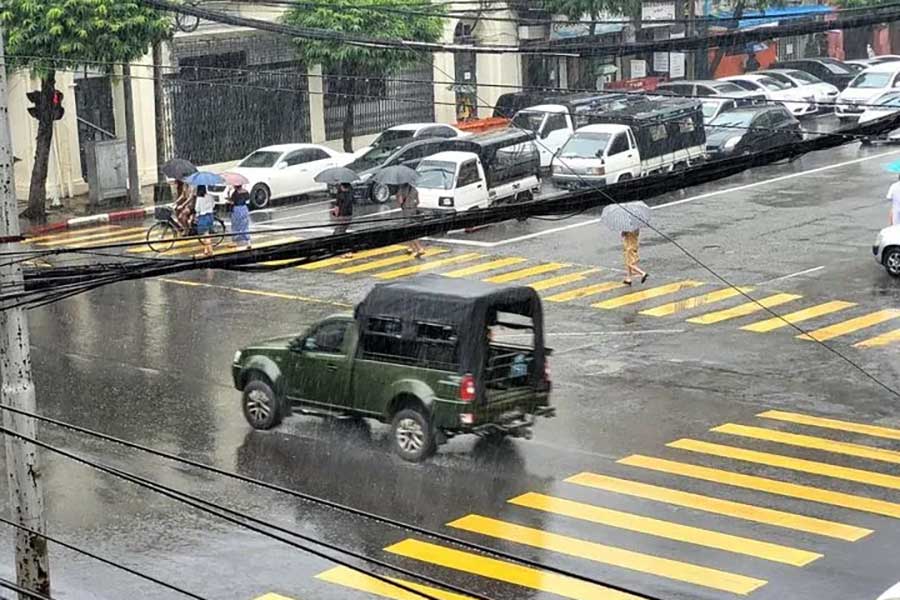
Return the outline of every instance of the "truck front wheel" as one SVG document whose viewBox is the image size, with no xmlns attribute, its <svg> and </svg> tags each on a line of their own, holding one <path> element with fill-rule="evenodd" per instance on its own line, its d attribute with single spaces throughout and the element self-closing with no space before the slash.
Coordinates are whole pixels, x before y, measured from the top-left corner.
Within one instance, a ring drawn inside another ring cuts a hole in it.
<svg viewBox="0 0 900 600">
<path fill-rule="evenodd" d="M 249 382 L 243 389 L 242 406 L 245 419 L 254 429 L 267 430 L 279 425 L 283 417 L 280 402 L 269 385 L 265 382 L 257 379 Z"/>
<path fill-rule="evenodd" d="M 417 407 L 409 407 L 396 412 L 392 421 L 392 441 L 395 452 L 402 458 L 410 462 L 421 462 L 433 454 L 436 449 L 436 443 L 433 429 L 423 410 Z"/>
</svg>

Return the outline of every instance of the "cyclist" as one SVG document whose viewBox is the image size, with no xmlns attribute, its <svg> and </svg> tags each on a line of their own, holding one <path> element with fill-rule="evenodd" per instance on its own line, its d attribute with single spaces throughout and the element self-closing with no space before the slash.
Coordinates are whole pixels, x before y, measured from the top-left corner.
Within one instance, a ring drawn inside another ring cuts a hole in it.
<svg viewBox="0 0 900 600">
<path fill-rule="evenodd" d="M 176 198 L 174 208 L 175 219 L 180 227 L 182 235 L 187 235 L 189 231 L 194 209 L 193 204 L 194 198 L 191 192 L 190 186 L 181 180 L 176 180 Z"/>
</svg>

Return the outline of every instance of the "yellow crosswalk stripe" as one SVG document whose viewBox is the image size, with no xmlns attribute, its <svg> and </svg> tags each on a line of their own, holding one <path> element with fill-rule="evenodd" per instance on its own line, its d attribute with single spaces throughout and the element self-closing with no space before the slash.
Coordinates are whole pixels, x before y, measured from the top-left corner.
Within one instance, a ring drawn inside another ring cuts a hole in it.
<svg viewBox="0 0 900 600">
<path fill-rule="evenodd" d="M 892 475 L 786 456 L 684 438 L 668 443 L 667 446 L 699 453 L 786 469 L 870 485 L 900 490 L 900 476 Z"/>
<path fill-rule="evenodd" d="M 290 265 L 297 262 L 303 259 L 283 259 L 279 260 L 265 261 L 258 264 L 266 266 L 285 266 Z"/>
<path fill-rule="evenodd" d="M 765 581 L 719 570 L 615 547 L 558 534 L 477 515 L 470 515 L 448 524 L 449 526 L 499 539 L 622 568 L 737 594 L 745 595 L 764 585 Z"/>
<path fill-rule="evenodd" d="M 854 347 L 862 348 L 881 347 L 889 345 L 900 341 L 900 329 L 896 329 L 891 331 L 854 344 Z"/>
<path fill-rule="evenodd" d="M 803 566 L 821 558 L 821 554 L 772 543 L 652 518 L 552 496 L 531 492 L 509 500 L 512 504 L 564 516 L 654 536 L 754 557 L 795 566 Z"/>
<path fill-rule="evenodd" d="M 294 599 L 275 593 L 268 593 L 257 597 L 253 600 L 294 600 Z"/>
<path fill-rule="evenodd" d="M 103 225 L 94 227 L 79 229 L 68 231 L 60 231 L 39 236 L 27 238 L 23 243 L 27 244 L 32 243 L 41 242 L 47 240 L 53 240 L 65 238 L 71 238 L 76 236 L 104 231 L 121 229 L 116 225 Z"/>
<path fill-rule="evenodd" d="M 600 271 L 600 269 L 594 268 L 570 274 L 539 280 L 528 285 L 536 291 L 541 291 L 553 288 L 584 280 L 586 276 Z"/>
<path fill-rule="evenodd" d="M 760 299 L 756 302 L 749 302 L 730 308 L 708 313 L 687 319 L 687 322 L 699 324 L 712 324 L 736 318 L 742 317 L 798 299 L 803 296 L 795 294 L 780 293 Z"/>
<path fill-rule="evenodd" d="M 814 534 L 847 541 L 856 541 L 872 533 L 872 530 L 841 523 L 713 497 L 587 472 L 568 477 L 565 482 L 592 488 L 670 504 L 682 507 Z"/>
<path fill-rule="evenodd" d="M 896 464 L 900 464 L 900 452 L 858 444 L 843 442 L 817 437 L 731 423 L 727 423 L 710 430 L 714 432 L 744 437 L 810 449 L 818 450 Z"/>
<path fill-rule="evenodd" d="M 416 560 L 534 590 L 545 592 L 574 600 L 636 600 L 635 596 L 570 577 L 521 565 L 515 564 L 414 539 L 407 539 L 384 549 L 388 552 Z"/>
<path fill-rule="evenodd" d="M 632 455 L 616 461 L 622 464 L 744 489 L 759 491 L 854 510 L 900 519 L 900 504 L 847 493 L 831 491 L 806 485 L 792 483 L 679 462 L 639 455 Z"/>
<path fill-rule="evenodd" d="M 352 256 L 348 257 L 341 256 L 317 261 L 296 267 L 299 269 L 306 270 L 316 270 L 338 265 L 342 265 L 350 262 L 396 252 L 407 249 L 401 245 L 390 245 L 382 247 L 354 253 Z"/>
<path fill-rule="evenodd" d="M 192 248 L 202 248 L 198 240 L 192 239 L 190 240 L 177 240 L 172 243 L 171 249 L 165 252 L 161 252 L 160 254 L 169 254 L 174 253 L 175 250 L 187 246 L 192 246 Z M 131 247 L 126 250 L 129 253 L 139 254 L 157 252 L 157 250 L 149 244 Z M 161 247 L 163 244 L 159 243 L 153 245 L 157 248 Z"/>
<path fill-rule="evenodd" d="M 767 332 L 801 322 L 836 312 L 856 305 L 857 303 L 841 301 L 830 301 L 828 302 L 797 311 L 788 314 L 757 322 L 741 327 L 742 330 L 756 332 Z"/>
<path fill-rule="evenodd" d="M 423 600 L 423 596 L 392 585 L 374 577 L 346 567 L 335 567 L 316 576 L 316 578 L 334 584 L 394 600 Z M 387 577 L 392 581 L 399 583 L 408 588 L 422 592 L 433 598 L 441 600 L 472 600 L 471 597 L 392 577 Z"/>
<path fill-rule="evenodd" d="M 441 259 L 424 262 L 412 266 L 376 273 L 374 277 L 386 280 L 400 278 L 438 268 L 445 265 L 471 261 L 483 256 L 477 253 L 465 253 Z"/>
<path fill-rule="evenodd" d="M 418 260 L 412 255 L 402 254 L 404 255 L 395 256 L 338 269 L 334 271 L 335 273 L 346 274 L 352 274 L 380 269 L 386 267 Z M 424 251 L 423 257 L 428 257 L 449 252 L 449 249 L 439 248 L 429 248 Z"/>
<path fill-rule="evenodd" d="M 867 435 L 900 441 L 900 429 L 852 422 L 785 411 L 770 410 L 758 414 L 757 417 L 772 419 L 797 424 Z"/>
<path fill-rule="evenodd" d="M 745 287 L 741 288 L 726 288 L 686 299 L 669 303 L 641 311 L 639 312 L 645 315 L 661 317 L 670 315 L 727 299 L 752 291 L 752 287 Z"/>
<path fill-rule="evenodd" d="M 507 257 L 448 272 L 443 274 L 444 276 L 458 278 L 482 273 L 503 268 L 509 266 L 513 266 L 527 261 L 527 258 L 515 257 Z"/>
<path fill-rule="evenodd" d="M 604 282 L 575 289 L 549 296 L 544 298 L 545 301 L 556 302 L 566 302 L 577 299 L 596 295 L 619 288 L 625 287 L 625 284 L 618 282 Z"/>
<path fill-rule="evenodd" d="M 643 291 L 627 294 L 596 303 L 592 304 L 593 307 L 604 309 L 613 309 L 685 290 L 703 285 L 704 283 L 690 280 L 686 280 L 678 282 L 648 289 Z"/>
<path fill-rule="evenodd" d="M 501 274 L 484 279 L 483 281 L 491 283 L 506 283 L 520 280 L 525 278 L 558 270 L 570 266 L 566 263 L 562 263 L 552 262 L 550 263 L 544 263 L 536 266 L 510 272 Z"/>
<path fill-rule="evenodd" d="M 822 341 L 826 341 L 837 337 L 851 333 L 900 317 L 900 310 L 894 309 L 884 309 L 812 331 L 807 334 L 803 334 L 796 336 L 798 339 Z"/>
<path fill-rule="evenodd" d="M 99 244 L 101 240 L 105 241 L 109 238 L 126 234 L 134 235 L 135 233 L 148 231 L 146 227 L 136 227 L 126 228 L 116 227 L 115 229 L 85 235 L 71 236 L 63 238 L 58 238 L 39 243 L 40 246 L 49 247 L 62 246 L 87 240 L 91 240 L 93 244 Z"/>
<path fill-rule="evenodd" d="M 267 240 L 262 242 L 255 243 L 251 246 L 254 249 L 278 246 L 295 242 L 302 241 L 302 238 L 291 236 Z M 248 252 L 245 248 L 232 247 L 234 248 L 218 249 L 214 249 L 215 255 L 225 255 L 243 252 Z M 170 253 L 166 253 L 167 256 Z"/>
<path fill-rule="evenodd" d="M 126 234 L 118 234 L 112 237 L 108 237 L 101 240 L 92 240 L 71 244 L 66 244 L 65 247 L 72 248 L 86 248 L 102 246 L 109 244 L 140 241 L 146 239 L 146 229 L 139 232 L 134 232 Z"/>
</svg>

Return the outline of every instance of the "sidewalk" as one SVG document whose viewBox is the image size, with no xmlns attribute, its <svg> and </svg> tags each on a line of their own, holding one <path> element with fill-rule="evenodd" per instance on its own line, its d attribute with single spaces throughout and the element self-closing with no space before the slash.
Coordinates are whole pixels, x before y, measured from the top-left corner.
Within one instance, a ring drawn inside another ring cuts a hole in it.
<svg viewBox="0 0 900 600">
<path fill-rule="evenodd" d="M 153 213 L 153 186 L 144 186 L 141 191 L 141 206 L 135 207 L 128 206 L 125 198 L 108 201 L 99 207 L 91 207 L 87 194 L 61 200 L 62 207 L 47 207 L 47 217 L 45 222 L 33 222 L 29 219 L 20 216 L 20 227 L 23 234 L 33 235 L 101 224 L 142 218 Z M 20 214 L 27 209 L 27 200 L 19 199 L 18 205 Z"/>
</svg>

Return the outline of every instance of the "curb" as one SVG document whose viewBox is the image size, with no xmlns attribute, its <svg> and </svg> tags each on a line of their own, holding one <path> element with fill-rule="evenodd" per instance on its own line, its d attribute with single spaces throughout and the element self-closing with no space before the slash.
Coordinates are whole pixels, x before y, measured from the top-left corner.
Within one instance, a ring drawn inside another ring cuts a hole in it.
<svg viewBox="0 0 900 600">
<path fill-rule="evenodd" d="M 64 230 L 116 222 L 134 219 L 141 218 L 154 214 L 155 206 L 130 209 L 80 217 L 75 217 L 70 219 L 33 228 L 28 231 L 26 235 L 37 235 L 58 232 Z"/>
</svg>

